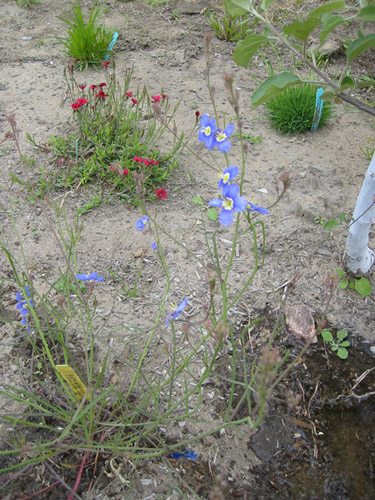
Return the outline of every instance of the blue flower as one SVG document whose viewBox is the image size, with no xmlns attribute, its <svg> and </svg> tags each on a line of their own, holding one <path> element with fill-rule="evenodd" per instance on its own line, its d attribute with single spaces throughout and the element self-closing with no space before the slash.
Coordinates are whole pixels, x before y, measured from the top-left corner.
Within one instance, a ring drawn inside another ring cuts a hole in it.
<svg viewBox="0 0 375 500">
<path fill-rule="evenodd" d="M 157 251 L 157 245 L 154 241 L 152 244 L 151 242 L 151 246 L 154 251 Z"/>
<path fill-rule="evenodd" d="M 188 301 L 187 297 L 185 297 L 182 302 L 178 305 L 173 313 L 169 314 L 166 320 L 166 325 L 168 325 L 170 318 L 177 319 L 181 313 L 185 308 L 188 302 Z"/>
<path fill-rule="evenodd" d="M 209 202 L 209 206 L 217 207 L 222 209 L 219 217 L 220 223 L 224 226 L 230 225 L 233 221 L 234 216 L 234 212 L 239 213 L 246 209 L 248 204 L 246 198 L 239 196 L 240 191 L 240 187 L 234 183 L 229 185 L 228 184 L 224 185 L 222 193 L 223 195 L 223 199 L 214 199 Z"/>
<path fill-rule="evenodd" d="M 197 454 L 196 452 L 189 450 L 182 453 L 178 452 L 173 452 L 170 456 L 169 454 L 168 458 L 176 459 L 186 458 L 192 460 L 196 460 L 198 455 Z"/>
<path fill-rule="evenodd" d="M 226 153 L 230 150 L 231 144 L 229 140 L 228 139 L 232 134 L 234 130 L 234 126 L 233 124 L 229 124 L 222 132 L 220 129 L 217 129 L 215 136 L 216 143 L 219 150 L 220 151 Z"/>
<path fill-rule="evenodd" d="M 265 208 L 258 206 L 249 201 L 246 207 L 249 212 L 256 211 L 263 214 L 269 214 L 269 211 Z"/>
<path fill-rule="evenodd" d="M 21 324 L 25 325 L 29 333 L 30 329 L 30 328 L 27 323 L 27 316 L 29 312 L 28 306 L 33 307 L 34 305 L 33 301 L 29 299 L 28 303 L 24 298 L 23 292 L 19 291 L 21 292 L 17 292 L 16 297 L 17 304 L 16 305 L 16 309 L 18 310 L 22 317 Z M 29 288 L 28 286 L 25 286 L 26 294 L 28 298 L 30 297 L 30 293 Z"/>
<path fill-rule="evenodd" d="M 100 276 L 99 277 L 97 272 L 92 272 L 94 273 L 86 274 L 77 274 L 76 277 L 78 280 L 85 281 L 94 281 L 99 282 L 104 281 L 104 277 Z"/>
<path fill-rule="evenodd" d="M 142 231 L 145 227 L 149 220 L 149 219 L 147 215 L 143 215 L 136 223 L 136 229 Z"/>
<path fill-rule="evenodd" d="M 204 142 L 208 150 L 212 150 L 216 144 L 215 133 L 216 135 L 216 123 L 215 119 L 210 120 L 209 116 L 207 114 L 203 114 L 200 121 L 201 127 L 198 133 L 198 137 L 200 142 Z"/>
<path fill-rule="evenodd" d="M 219 178 L 220 178 L 218 187 L 221 189 L 238 175 L 239 171 L 238 167 L 234 166 L 230 166 L 224 170 L 220 175 L 219 173 Z"/>
</svg>

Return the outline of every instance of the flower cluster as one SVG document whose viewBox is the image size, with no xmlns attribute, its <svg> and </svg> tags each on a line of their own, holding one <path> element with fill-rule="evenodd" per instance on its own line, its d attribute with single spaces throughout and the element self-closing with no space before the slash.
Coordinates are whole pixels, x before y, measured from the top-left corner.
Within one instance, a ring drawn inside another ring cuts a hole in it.
<svg viewBox="0 0 375 500">
<path fill-rule="evenodd" d="M 139 230 L 143 231 L 143 230 L 147 224 L 149 220 L 148 216 L 147 215 L 143 215 L 136 223 L 136 229 Z"/>
<path fill-rule="evenodd" d="M 212 150 L 216 147 L 222 152 L 226 153 L 229 152 L 231 145 L 229 138 L 232 134 L 234 130 L 234 125 L 230 124 L 223 130 L 216 128 L 216 119 L 210 119 L 209 115 L 205 114 L 201 118 L 200 124 L 201 124 L 198 134 L 199 142 L 204 142 L 208 150 Z"/>
<path fill-rule="evenodd" d="M 255 211 L 268 215 L 268 210 L 264 208 L 247 201 L 246 197 L 240 196 L 240 186 L 233 181 L 240 171 L 237 166 L 232 165 L 226 168 L 219 176 L 219 181 L 218 188 L 222 191 L 221 198 L 214 198 L 209 203 L 210 206 L 222 209 L 219 216 L 220 223 L 224 226 L 230 225 L 233 221 L 235 213 L 240 213 L 246 210 L 250 212 Z M 206 113 L 201 118 L 201 126 L 198 133 L 198 137 L 200 141 L 205 143 L 207 149 L 211 150 L 217 147 L 222 152 L 227 153 L 231 146 L 229 139 L 234 130 L 233 124 L 228 125 L 223 131 L 216 128 L 216 122 L 213 118 L 212 121 Z"/>
<path fill-rule="evenodd" d="M 28 286 L 25 286 L 26 293 L 28 298 L 28 302 L 25 298 L 22 292 L 21 291 L 16 294 L 16 302 L 17 300 L 16 308 L 21 316 L 22 318 L 21 323 L 26 326 L 28 332 L 30 332 L 30 328 L 28 324 L 27 317 L 29 313 L 29 311 L 28 307 L 34 307 L 34 303 L 33 302 L 30 298 L 30 291 Z"/>
<path fill-rule="evenodd" d="M 87 104 L 88 103 L 86 99 L 82 98 L 78 98 L 76 102 L 71 105 L 71 108 L 72 106 L 73 110 L 77 110 L 82 106 Z"/>
<path fill-rule="evenodd" d="M 149 159 L 145 159 L 137 156 L 134 156 L 133 160 L 140 163 L 144 163 L 146 166 L 153 165 L 158 165 L 159 163 L 159 162 L 150 158 Z"/>
<path fill-rule="evenodd" d="M 152 96 L 151 98 L 153 102 L 160 102 L 161 100 L 161 98 L 166 99 L 168 95 L 164 94 L 162 96 L 158 95 Z"/>
</svg>

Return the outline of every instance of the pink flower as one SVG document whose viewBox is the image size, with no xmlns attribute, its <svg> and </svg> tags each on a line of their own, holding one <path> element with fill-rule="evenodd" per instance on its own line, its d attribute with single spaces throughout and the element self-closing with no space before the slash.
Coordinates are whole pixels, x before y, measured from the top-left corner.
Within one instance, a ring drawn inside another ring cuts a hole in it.
<svg viewBox="0 0 375 500">
<path fill-rule="evenodd" d="M 155 192 L 159 199 L 159 200 L 163 199 L 167 199 L 167 191 L 163 188 L 159 189 L 155 189 L 157 190 Z"/>
<path fill-rule="evenodd" d="M 152 100 L 155 102 L 160 102 L 161 98 L 162 97 L 158 95 L 156 96 L 152 96 Z"/>
<path fill-rule="evenodd" d="M 83 98 L 78 98 L 80 99 L 77 99 L 76 103 L 80 105 L 82 105 L 87 104 L 87 100 Z"/>
<path fill-rule="evenodd" d="M 163 94 L 162 96 L 164 100 L 165 99 L 167 98 L 167 94 Z"/>
<path fill-rule="evenodd" d="M 98 94 L 95 95 L 95 98 L 98 98 L 99 97 L 103 99 L 109 96 L 107 95 L 109 94 L 105 94 L 101 89 Z"/>
</svg>

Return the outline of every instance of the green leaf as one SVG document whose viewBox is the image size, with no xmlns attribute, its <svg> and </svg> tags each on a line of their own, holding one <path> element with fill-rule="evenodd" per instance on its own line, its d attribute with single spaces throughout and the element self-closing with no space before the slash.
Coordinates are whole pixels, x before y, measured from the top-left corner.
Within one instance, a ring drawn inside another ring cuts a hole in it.
<svg viewBox="0 0 375 500">
<path fill-rule="evenodd" d="M 328 101 L 334 99 L 336 96 L 335 92 L 330 91 L 328 92 L 324 92 L 322 96 L 320 98 L 325 101 Z"/>
<path fill-rule="evenodd" d="M 264 10 L 268 10 L 268 9 L 273 2 L 275 0 L 263 0 L 261 4 L 261 8 Z"/>
<path fill-rule="evenodd" d="M 204 204 L 202 198 L 199 196 L 195 196 L 197 197 L 193 197 L 191 201 L 194 203 L 204 206 Z"/>
<path fill-rule="evenodd" d="M 207 211 L 207 215 L 210 220 L 212 221 L 216 221 L 218 218 L 217 210 L 214 208 L 209 208 Z"/>
<path fill-rule="evenodd" d="M 339 288 L 343 290 L 347 288 L 349 284 L 349 280 L 346 278 L 342 278 L 339 283 Z"/>
<path fill-rule="evenodd" d="M 261 35 L 252 34 L 243 40 L 239 41 L 234 52 L 233 57 L 235 63 L 240 66 L 247 68 L 251 60 L 259 48 L 264 44 L 268 42 L 268 37 Z"/>
<path fill-rule="evenodd" d="M 323 229 L 328 230 L 330 230 L 335 227 L 339 226 L 339 223 L 335 220 L 329 220 L 323 225 Z"/>
<path fill-rule="evenodd" d="M 266 79 L 258 88 L 253 94 L 251 99 L 252 101 L 252 106 L 255 107 L 266 102 L 285 91 L 288 88 L 301 83 L 300 78 L 296 75 L 292 73 L 288 72 L 284 72 L 272 76 Z"/>
<path fill-rule="evenodd" d="M 353 79 L 348 76 L 347 76 L 343 78 L 339 91 L 341 92 L 349 88 L 354 88 L 355 86 Z"/>
<path fill-rule="evenodd" d="M 338 26 L 346 22 L 345 18 L 341 16 L 326 16 L 328 17 L 322 19 L 323 23 L 324 23 L 319 34 L 320 46 L 324 45 L 331 31 L 332 31 Z"/>
<path fill-rule="evenodd" d="M 348 336 L 348 334 L 347 329 L 342 329 L 338 331 L 336 335 L 339 340 L 341 341 Z"/>
<path fill-rule="evenodd" d="M 306 41 L 308 37 L 321 22 L 319 18 L 312 18 L 302 22 L 298 20 L 294 21 L 291 25 L 288 26 L 283 29 L 283 33 L 287 35 L 292 35 L 297 40 L 304 42 Z"/>
<path fill-rule="evenodd" d="M 365 21 L 375 21 L 375 6 L 371 6 L 373 5 L 369 6 L 368 6 L 361 9 L 359 14 L 357 17 Z"/>
<path fill-rule="evenodd" d="M 375 46 L 375 34 L 369 34 L 365 36 L 358 38 L 351 43 L 347 49 L 346 52 L 347 59 L 350 64 L 353 60 L 367 50 Z"/>
<path fill-rule="evenodd" d="M 234 0 L 224 0 L 224 6 L 226 10 L 231 16 L 236 17 L 246 15 L 248 11 L 245 9 L 237 6 L 233 1 Z"/>
<path fill-rule="evenodd" d="M 362 277 L 355 281 L 355 290 L 363 296 L 365 297 L 370 295 L 371 293 L 371 286 L 369 282 L 365 277 Z"/>
<path fill-rule="evenodd" d="M 350 346 L 350 342 L 348 341 L 344 341 L 341 343 L 341 347 L 348 347 Z"/>
<path fill-rule="evenodd" d="M 323 339 L 327 342 L 331 342 L 333 341 L 333 337 L 332 333 L 328 330 L 323 330 L 321 333 Z"/>
<path fill-rule="evenodd" d="M 231 3 L 238 7 L 242 8 L 243 9 L 247 12 L 250 12 L 252 7 L 252 0 L 231 0 Z"/>
<path fill-rule="evenodd" d="M 341 211 L 338 215 L 339 220 L 343 223 L 347 222 L 346 221 L 345 213 L 344 215 Z"/>
<path fill-rule="evenodd" d="M 337 352 L 337 356 L 341 359 L 343 359 L 343 360 L 348 358 L 348 354 L 349 354 L 346 348 L 339 348 Z"/>
<path fill-rule="evenodd" d="M 336 273 L 340 278 L 344 278 L 345 275 L 343 270 L 342 269 L 338 269 L 337 268 Z"/>
<path fill-rule="evenodd" d="M 329 14 L 335 11 L 345 9 L 346 6 L 344 0 L 335 0 L 335 1 L 327 3 L 323 5 L 318 7 L 312 11 L 308 13 L 307 19 L 320 19 L 327 14 Z"/>
</svg>

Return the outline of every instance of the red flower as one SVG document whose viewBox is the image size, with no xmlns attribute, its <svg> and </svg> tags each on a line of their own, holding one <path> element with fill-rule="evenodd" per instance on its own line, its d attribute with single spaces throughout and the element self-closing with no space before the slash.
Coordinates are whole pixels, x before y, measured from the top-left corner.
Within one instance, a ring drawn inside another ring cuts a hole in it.
<svg viewBox="0 0 375 500">
<path fill-rule="evenodd" d="M 108 95 L 109 94 L 105 94 L 101 89 L 98 94 L 95 95 L 95 98 L 98 98 L 99 97 L 103 99 L 107 97 Z"/>
<path fill-rule="evenodd" d="M 161 98 L 161 96 L 157 95 L 159 96 L 152 96 L 152 100 L 155 102 L 160 102 Z"/>
<path fill-rule="evenodd" d="M 92 85 L 91 84 L 90 89 L 94 90 L 97 86 L 98 85 Z"/>
<path fill-rule="evenodd" d="M 127 169 L 123 169 L 123 173 L 124 175 L 128 175 L 129 171 Z"/>
<path fill-rule="evenodd" d="M 100 83 L 98 86 L 102 88 L 103 87 L 107 86 L 107 84 L 105 83 Z"/>
<path fill-rule="evenodd" d="M 126 94 L 127 97 L 132 97 L 133 93 L 131 91 L 127 91 Z"/>
<path fill-rule="evenodd" d="M 196 110 L 195 115 L 197 118 L 200 116 L 200 112 L 198 111 L 197 112 Z"/>
<path fill-rule="evenodd" d="M 83 98 L 78 98 L 80 99 L 77 99 L 76 103 L 80 105 L 82 105 L 87 104 L 87 100 Z"/>
<path fill-rule="evenodd" d="M 108 67 L 110 64 L 110 62 L 104 62 L 101 64 L 105 67 Z"/>
<path fill-rule="evenodd" d="M 79 89 L 83 90 L 87 87 L 86 86 L 85 84 L 82 84 L 78 85 L 78 87 Z"/>
<path fill-rule="evenodd" d="M 74 103 L 70 106 L 75 110 L 79 109 L 81 106 L 81 104 L 77 102 Z"/>
<path fill-rule="evenodd" d="M 137 100 L 133 98 L 131 100 L 135 106 L 137 104 Z"/>
<path fill-rule="evenodd" d="M 159 199 L 160 200 L 164 198 L 165 199 L 167 199 L 167 191 L 163 188 L 159 189 L 158 188 L 155 192 Z"/>
<path fill-rule="evenodd" d="M 163 94 L 162 96 L 164 100 L 165 99 L 167 98 L 167 94 Z"/>
</svg>

